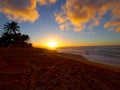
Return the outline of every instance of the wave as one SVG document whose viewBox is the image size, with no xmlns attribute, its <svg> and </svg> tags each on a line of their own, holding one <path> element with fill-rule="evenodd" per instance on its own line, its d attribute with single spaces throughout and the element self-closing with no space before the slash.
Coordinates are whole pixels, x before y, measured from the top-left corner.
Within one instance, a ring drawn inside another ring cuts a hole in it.
<svg viewBox="0 0 120 90">
<path fill-rule="evenodd" d="M 74 54 L 79 55 L 81 55 L 91 61 L 98 62 L 98 63 L 102 63 L 114 66 L 116 66 L 120 67 L 120 47 L 118 46 L 104 46 L 106 47 L 100 46 L 102 47 L 98 46 L 94 46 L 96 47 L 73 47 L 59 48 L 58 51 L 66 53 Z"/>
</svg>

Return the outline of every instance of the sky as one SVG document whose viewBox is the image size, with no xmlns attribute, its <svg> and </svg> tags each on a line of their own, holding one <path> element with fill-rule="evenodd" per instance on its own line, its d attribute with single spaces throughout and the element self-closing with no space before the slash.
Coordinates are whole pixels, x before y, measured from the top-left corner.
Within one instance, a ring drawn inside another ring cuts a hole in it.
<svg viewBox="0 0 120 90">
<path fill-rule="evenodd" d="M 115 45 L 120 45 L 120 0 L 0 0 L 0 34 L 2 34 L 3 30 L 3 25 L 8 22 L 15 21 L 17 22 L 20 27 L 20 29 L 21 33 L 28 34 L 30 37 L 32 43 L 36 46 L 47 46 L 50 41 L 56 41 L 58 44 L 58 46 L 95 46 L 108 45 L 106 46 Z"/>
</svg>

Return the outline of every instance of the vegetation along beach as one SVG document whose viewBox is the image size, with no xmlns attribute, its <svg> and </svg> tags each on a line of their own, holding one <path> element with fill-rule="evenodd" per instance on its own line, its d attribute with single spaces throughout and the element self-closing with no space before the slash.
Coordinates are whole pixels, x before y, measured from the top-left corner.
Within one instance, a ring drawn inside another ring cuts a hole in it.
<svg viewBox="0 0 120 90">
<path fill-rule="evenodd" d="M 120 90 L 120 0 L 0 0 L 0 90 Z"/>
</svg>

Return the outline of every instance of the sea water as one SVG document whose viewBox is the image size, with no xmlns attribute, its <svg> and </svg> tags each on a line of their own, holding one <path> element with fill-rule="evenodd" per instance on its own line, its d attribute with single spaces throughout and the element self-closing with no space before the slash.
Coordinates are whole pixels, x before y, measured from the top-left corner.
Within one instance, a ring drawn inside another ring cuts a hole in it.
<svg viewBox="0 0 120 90">
<path fill-rule="evenodd" d="M 95 47 L 92 46 L 90 47 L 73 47 L 59 48 L 58 51 L 66 53 L 74 54 L 79 55 L 81 55 L 91 61 L 101 63 L 110 65 L 115 66 L 116 66 L 120 67 L 120 46 L 93 46 Z"/>
</svg>

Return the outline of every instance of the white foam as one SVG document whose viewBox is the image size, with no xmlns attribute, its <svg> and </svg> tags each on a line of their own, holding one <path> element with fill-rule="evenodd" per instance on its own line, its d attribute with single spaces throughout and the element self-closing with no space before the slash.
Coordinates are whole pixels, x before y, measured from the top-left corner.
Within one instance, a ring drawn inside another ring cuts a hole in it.
<svg viewBox="0 0 120 90">
<path fill-rule="evenodd" d="M 120 47 L 69 47 L 71 48 L 66 48 L 58 49 L 59 51 L 72 54 L 81 55 L 91 61 L 102 63 L 106 64 L 120 67 Z"/>
</svg>

